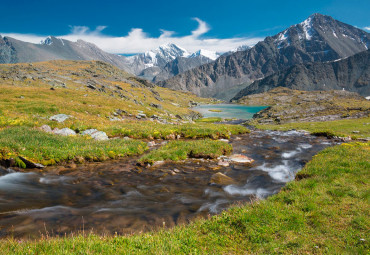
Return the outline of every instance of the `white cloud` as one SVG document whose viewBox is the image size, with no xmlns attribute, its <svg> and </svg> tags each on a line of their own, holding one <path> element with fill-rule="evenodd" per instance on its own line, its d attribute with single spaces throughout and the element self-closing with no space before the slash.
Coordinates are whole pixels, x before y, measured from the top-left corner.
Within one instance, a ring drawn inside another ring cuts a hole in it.
<svg viewBox="0 0 370 255">
<path fill-rule="evenodd" d="M 106 35 L 102 32 L 107 26 L 99 26 L 94 30 L 90 30 L 90 28 L 85 26 L 75 26 L 71 27 L 71 33 L 64 35 L 54 35 L 57 37 L 73 41 L 77 41 L 79 39 L 96 44 L 100 48 L 107 52 L 121 54 L 128 54 L 141 53 L 151 49 L 154 49 L 161 45 L 169 43 L 174 43 L 186 49 L 191 52 L 201 49 L 224 52 L 234 49 L 241 45 L 247 45 L 252 46 L 264 38 L 255 37 L 253 38 L 245 37 L 223 38 L 203 38 L 202 36 L 207 33 L 210 29 L 208 24 L 198 18 L 193 19 L 198 22 L 198 27 L 188 35 L 184 36 L 175 36 L 176 32 L 161 29 L 161 35 L 158 37 L 151 37 L 140 28 L 132 28 L 130 32 L 125 36 L 119 37 L 115 37 Z M 20 40 L 34 43 L 38 43 L 47 36 L 28 34 L 5 33 L 1 35 L 12 37 Z"/>
<path fill-rule="evenodd" d="M 363 27 L 364 30 L 370 31 L 370 26 L 366 26 L 368 27 Z"/>
</svg>

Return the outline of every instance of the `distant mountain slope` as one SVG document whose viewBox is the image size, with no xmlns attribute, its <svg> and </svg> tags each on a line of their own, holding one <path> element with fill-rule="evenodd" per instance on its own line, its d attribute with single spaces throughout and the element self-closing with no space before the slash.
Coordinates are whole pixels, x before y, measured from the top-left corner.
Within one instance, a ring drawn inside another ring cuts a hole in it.
<svg viewBox="0 0 370 255">
<path fill-rule="evenodd" d="M 191 55 L 189 52 L 177 45 L 170 43 L 171 44 L 162 45 L 156 49 L 130 57 L 126 59 L 128 71 L 138 76 L 149 80 L 158 81 L 164 80 L 191 69 L 210 62 L 214 61 L 219 55 L 215 52 L 204 50 L 199 50 Z"/>
<path fill-rule="evenodd" d="M 364 96 L 370 96 L 370 49 L 350 57 L 337 61 L 322 63 L 317 63 L 301 64 L 295 65 L 283 71 L 277 72 L 261 80 L 256 81 L 238 93 L 232 100 L 237 100 L 243 97 L 243 96 L 265 92 L 276 87 L 285 87 L 298 90 L 312 91 L 317 90 L 322 90 L 326 91 L 333 90 L 340 90 L 344 89 L 348 91 L 356 92 Z"/>
<path fill-rule="evenodd" d="M 125 57 L 105 52 L 93 44 L 80 40 L 74 42 L 67 40 L 54 37 L 49 37 L 39 44 L 28 43 L 8 37 L 0 37 L 0 63 L 11 63 L 36 62 L 54 60 L 100 60 L 111 64 L 123 69 L 127 70 L 128 68 L 125 62 Z"/>
<path fill-rule="evenodd" d="M 179 90 L 185 90 L 193 92 L 199 95 L 224 99 L 230 99 L 239 91 L 247 86 L 254 81 L 262 78 L 275 72 L 283 70 L 293 65 L 301 63 L 333 61 L 334 60 L 348 57 L 362 51 L 367 50 L 370 46 L 370 34 L 360 29 L 333 19 L 332 17 L 319 14 L 314 14 L 302 23 L 292 26 L 278 34 L 258 43 L 252 48 L 245 51 L 241 51 L 228 55 L 220 57 L 214 62 L 200 66 L 162 82 L 158 83 L 161 86 Z"/>
<path fill-rule="evenodd" d="M 200 115 L 188 108 L 199 103 L 209 103 L 213 100 L 200 98 L 188 92 L 181 92 L 159 87 L 143 79 L 138 78 L 110 64 L 100 61 L 78 61 L 55 60 L 44 62 L 9 64 L 0 64 L 0 95 L 10 96 L 13 102 L 18 99 L 29 102 L 29 104 L 21 103 L 23 108 L 14 102 L 14 108 L 4 101 L 0 107 L 1 115 L 25 116 L 36 109 L 41 109 L 38 113 L 45 117 L 49 117 L 58 113 L 69 114 L 63 106 L 75 112 L 71 115 L 76 116 L 76 121 L 80 121 L 79 116 L 84 115 L 94 125 L 101 125 L 125 119 L 137 119 L 137 114 L 144 113 L 149 117 L 155 115 L 154 119 L 160 119 L 164 123 L 173 119 L 177 122 L 187 121 Z M 49 112 L 49 108 L 54 108 L 54 103 L 58 105 L 58 112 Z M 91 125 L 86 121 L 85 124 Z"/>
</svg>

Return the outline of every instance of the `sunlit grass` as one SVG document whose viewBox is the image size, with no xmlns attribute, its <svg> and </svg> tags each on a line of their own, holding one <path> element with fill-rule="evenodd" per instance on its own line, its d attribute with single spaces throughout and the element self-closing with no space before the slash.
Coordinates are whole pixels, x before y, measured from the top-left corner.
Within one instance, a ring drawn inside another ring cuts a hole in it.
<svg viewBox="0 0 370 255">
<path fill-rule="evenodd" d="M 79 136 L 69 137 L 55 135 L 31 128 L 23 127 L 13 127 L 0 130 L 0 160 L 3 160 L 20 156 L 25 157 L 32 161 L 46 165 L 52 165 L 61 162 L 72 161 L 76 162 L 87 161 L 99 161 L 141 154 L 147 149 L 147 145 L 143 142 L 135 140 L 129 140 L 115 139 L 107 141 L 98 141 Z"/>
<path fill-rule="evenodd" d="M 167 144 L 156 150 L 151 151 L 150 153 L 143 156 L 138 161 L 145 164 L 152 164 L 157 161 L 161 161 L 168 160 L 175 161 L 184 160 L 190 158 L 210 158 L 214 159 L 222 155 L 226 155 L 232 153 L 232 146 L 229 144 L 222 141 L 213 140 L 205 139 L 207 140 L 185 141 L 171 141 Z"/>
<path fill-rule="evenodd" d="M 334 136 L 358 138 L 366 138 L 370 137 L 370 117 L 365 118 L 357 119 L 346 119 L 334 121 L 318 122 L 304 122 L 290 123 L 278 125 L 263 125 L 255 123 L 256 127 L 261 129 L 280 130 L 288 130 L 293 129 L 302 130 L 306 130 L 312 133 L 320 133 L 325 134 L 325 133 L 329 136 Z"/>
</svg>

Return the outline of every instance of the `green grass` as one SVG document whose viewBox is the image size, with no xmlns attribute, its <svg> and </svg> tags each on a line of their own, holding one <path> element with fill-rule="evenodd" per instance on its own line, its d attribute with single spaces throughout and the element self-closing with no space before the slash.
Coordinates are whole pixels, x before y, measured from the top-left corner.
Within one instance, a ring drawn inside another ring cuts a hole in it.
<svg viewBox="0 0 370 255">
<path fill-rule="evenodd" d="M 205 123 L 209 123 L 218 122 L 222 121 L 222 118 L 218 117 L 209 117 L 205 118 L 197 119 L 196 122 Z"/>
<path fill-rule="evenodd" d="M 206 140 L 186 141 L 171 141 L 157 150 L 154 150 L 140 158 L 138 162 L 146 164 L 148 163 L 151 164 L 157 161 L 170 160 L 175 161 L 184 160 L 188 158 L 216 158 L 222 155 L 226 155 L 232 153 L 232 147 L 230 144 L 220 141 L 205 139 Z"/>
<path fill-rule="evenodd" d="M 223 138 L 229 138 L 233 134 L 237 134 L 246 133 L 250 131 L 246 128 L 239 125 L 230 125 L 208 124 L 202 123 L 188 124 L 174 125 L 168 124 L 164 124 L 148 121 L 134 121 L 132 122 L 113 125 L 102 130 L 113 136 L 128 136 L 134 138 L 146 138 L 167 139 L 171 139 L 169 135 L 179 135 L 184 138 L 189 138 L 193 139 L 200 138 L 210 138 L 214 139 Z"/>
<path fill-rule="evenodd" d="M 147 145 L 141 141 L 116 139 L 105 141 L 98 141 L 84 137 L 68 137 L 51 134 L 31 128 L 25 127 L 13 127 L 0 130 L 0 159 L 16 158 L 21 155 L 32 161 L 46 165 L 52 165 L 59 162 L 72 161 L 76 161 L 80 162 L 85 160 L 92 161 L 102 161 L 111 158 L 117 158 L 132 155 L 142 154 L 147 149 Z"/>
<path fill-rule="evenodd" d="M 367 254 L 369 250 L 369 232 L 370 220 L 369 193 L 370 143 L 352 143 L 340 145 L 326 149 L 313 158 L 297 176 L 297 180 L 287 184 L 280 193 L 265 200 L 255 202 L 251 204 L 236 206 L 221 214 L 205 220 L 198 220 L 186 226 L 179 226 L 172 229 L 138 235 L 109 237 L 91 234 L 83 236 L 82 234 L 59 238 L 46 238 L 35 241 L 20 241 L 10 238 L 0 242 L 0 248 L 3 254 L 94 254 L 100 253 L 107 254 Z"/>
<path fill-rule="evenodd" d="M 318 122 L 304 122 L 290 123 L 278 125 L 263 125 L 251 122 L 252 124 L 261 129 L 277 130 L 281 130 L 283 131 L 293 129 L 302 130 L 306 130 L 312 133 L 317 134 L 321 133 L 330 136 L 334 136 L 358 138 L 365 138 L 370 137 L 370 119 L 368 116 L 367 118 L 355 119 L 346 119 L 334 121 Z M 360 131 L 355 133 L 352 131 Z"/>
</svg>

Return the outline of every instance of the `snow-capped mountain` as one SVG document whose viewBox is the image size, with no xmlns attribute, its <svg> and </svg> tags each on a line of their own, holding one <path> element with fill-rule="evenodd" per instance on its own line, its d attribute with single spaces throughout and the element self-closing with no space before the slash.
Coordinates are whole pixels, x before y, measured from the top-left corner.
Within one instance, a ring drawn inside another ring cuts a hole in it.
<svg viewBox="0 0 370 255">
<path fill-rule="evenodd" d="M 147 68 L 156 67 L 162 68 L 169 62 L 174 60 L 178 57 L 187 57 L 191 54 L 184 49 L 174 44 L 171 43 L 159 46 L 157 49 L 153 50 L 140 54 L 129 57 L 127 59 L 131 67 L 133 73 L 138 74 Z"/>
<path fill-rule="evenodd" d="M 332 61 L 348 57 L 370 48 L 370 34 L 360 29 L 336 20 L 329 16 L 318 14 L 313 14 L 304 21 L 298 24 L 294 25 L 275 35 L 264 39 L 253 47 L 245 50 L 223 55 L 213 62 L 201 66 L 177 75 L 163 82 L 157 83 L 161 86 L 174 89 L 190 91 L 198 95 L 206 97 L 214 97 L 222 99 L 230 99 L 241 90 L 245 88 L 255 81 L 277 72 L 284 70 L 296 64 L 303 64 L 311 62 L 323 62 Z"/>
<path fill-rule="evenodd" d="M 221 55 L 215 52 L 203 49 L 197 51 L 191 54 L 186 50 L 176 44 L 171 43 L 159 46 L 156 50 L 148 51 L 144 53 L 132 56 L 127 58 L 127 64 L 129 67 L 128 71 L 148 80 L 159 81 L 169 78 L 180 73 L 199 66 L 200 65 L 211 62 L 217 59 Z"/>
<path fill-rule="evenodd" d="M 209 59 L 214 61 L 215 60 L 220 56 L 220 54 L 214 51 L 204 50 L 206 49 L 201 49 L 197 51 L 190 55 L 189 58 L 194 58 L 199 56 L 208 58 Z"/>
</svg>

